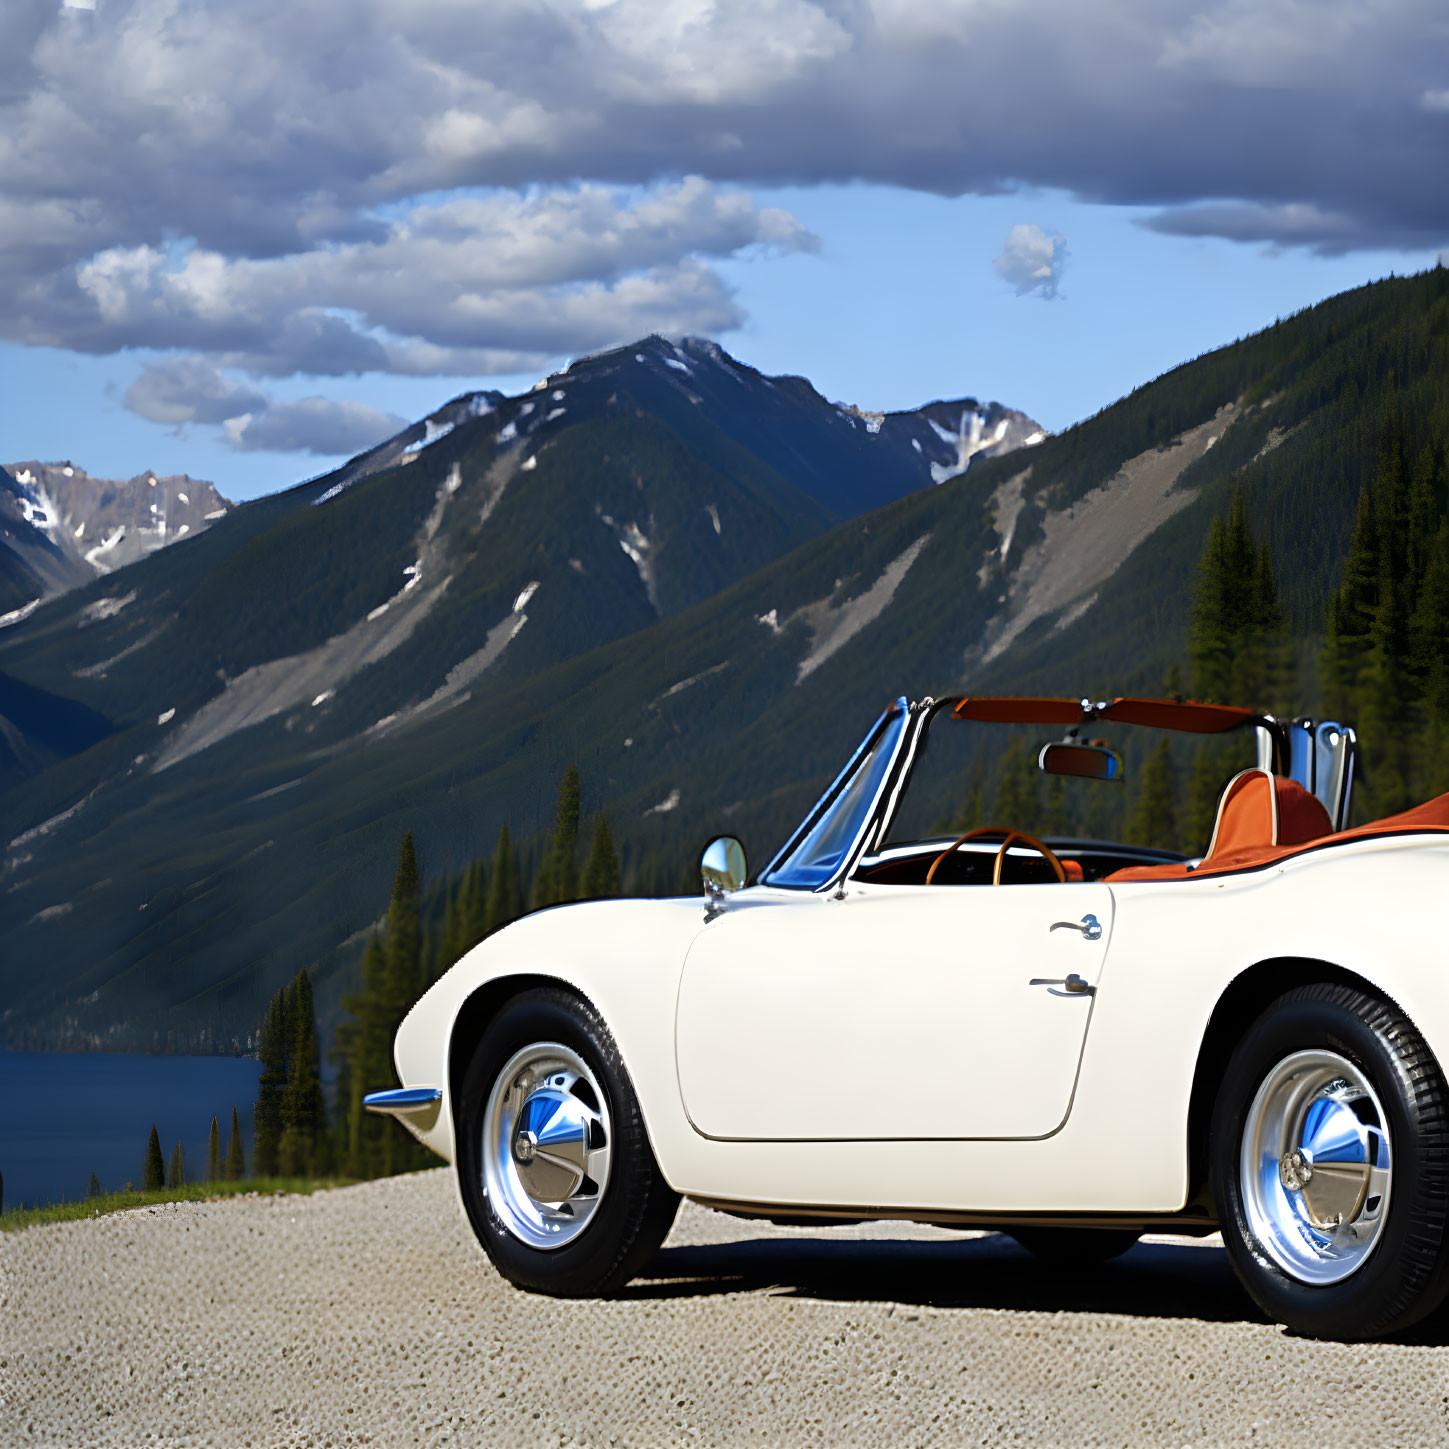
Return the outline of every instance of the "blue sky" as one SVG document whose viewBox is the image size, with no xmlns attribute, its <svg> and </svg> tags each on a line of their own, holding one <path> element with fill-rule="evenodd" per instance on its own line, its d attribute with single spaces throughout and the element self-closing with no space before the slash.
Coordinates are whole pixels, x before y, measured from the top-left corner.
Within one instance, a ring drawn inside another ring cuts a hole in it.
<svg viewBox="0 0 1449 1449">
<path fill-rule="evenodd" d="M 1031 6 L 973 0 L 751 0 L 751 4 L 637 0 L 497 0 L 483 33 L 460 31 L 448 0 L 380 0 L 351 19 L 277 0 L 17 0 L 0 17 L 0 458 L 68 459 L 98 475 L 188 471 L 243 499 L 310 477 L 470 387 L 518 390 L 569 358 L 655 330 L 709 334 L 755 367 L 805 374 L 829 398 L 888 409 L 958 394 L 1000 400 L 1058 431 L 1178 363 L 1355 284 L 1432 265 L 1449 238 L 1449 21 L 1440 5 L 1401 0 L 1280 0 L 1039 0 Z M 345 38 L 349 67 L 331 63 Z"/>
</svg>

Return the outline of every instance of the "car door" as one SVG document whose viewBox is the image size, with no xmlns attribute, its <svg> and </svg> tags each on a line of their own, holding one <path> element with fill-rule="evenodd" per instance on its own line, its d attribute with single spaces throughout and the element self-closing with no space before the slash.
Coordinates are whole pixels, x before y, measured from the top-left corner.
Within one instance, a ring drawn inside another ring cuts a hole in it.
<svg viewBox="0 0 1449 1449">
<path fill-rule="evenodd" d="M 682 1099 L 696 1131 L 723 1140 L 813 1140 L 1039 1138 L 1055 1132 L 1067 1117 L 1111 931 L 1113 896 L 1104 884 L 1068 882 L 1036 885 L 926 887 L 849 884 L 844 897 L 758 888 L 743 892 L 695 938 L 685 961 L 676 1017 L 676 1052 Z"/>
</svg>

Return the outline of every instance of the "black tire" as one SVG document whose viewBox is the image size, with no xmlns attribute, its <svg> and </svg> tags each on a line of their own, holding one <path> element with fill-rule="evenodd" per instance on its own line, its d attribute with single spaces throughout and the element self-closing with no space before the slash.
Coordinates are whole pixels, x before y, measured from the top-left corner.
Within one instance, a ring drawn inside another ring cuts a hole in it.
<svg viewBox="0 0 1449 1449">
<path fill-rule="evenodd" d="M 1449 1255 L 1445 1245 L 1449 1222 L 1449 1096 L 1441 1070 L 1420 1034 L 1398 1008 L 1347 985 L 1325 983 L 1300 987 L 1279 997 L 1258 1017 L 1233 1054 L 1213 1109 L 1209 1150 L 1213 1192 L 1223 1238 L 1236 1273 L 1251 1296 L 1270 1318 L 1305 1336 L 1352 1341 L 1386 1336 L 1408 1327 L 1433 1311 L 1449 1291 Z M 1259 1090 L 1279 1065 L 1297 1052 L 1331 1052 L 1353 1066 L 1381 1103 L 1392 1148 L 1392 1186 L 1374 1244 L 1352 1274 L 1334 1283 L 1312 1283 L 1285 1270 L 1254 1233 L 1247 1210 L 1240 1161 L 1248 1116 Z"/>
<path fill-rule="evenodd" d="M 1063 1269 L 1088 1268 L 1116 1259 L 1131 1249 L 1139 1241 L 1140 1233 L 1131 1229 L 1091 1228 L 1022 1227 L 1010 1230 L 1009 1235 L 1025 1250 L 1041 1262 Z"/>
<path fill-rule="evenodd" d="M 604 1296 L 620 1288 L 642 1269 L 662 1242 L 674 1220 L 679 1199 L 665 1181 L 655 1161 L 634 1089 L 612 1036 L 592 1006 L 562 989 L 540 988 L 524 992 L 507 1002 L 484 1031 L 465 1073 L 460 1094 L 457 1164 L 465 1209 L 480 1244 L 500 1273 L 519 1288 L 560 1297 Z M 493 1083 L 517 1051 L 539 1042 L 555 1042 L 570 1048 L 586 1063 L 605 1095 L 612 1132 L 612 1166 L 598 1206 L 580 1234 L 559 1248 L 536 1248 L 521 1240 L 505 1224 L 488 1199 L 483 1168 L 483 1118 Z"/>
</svg>

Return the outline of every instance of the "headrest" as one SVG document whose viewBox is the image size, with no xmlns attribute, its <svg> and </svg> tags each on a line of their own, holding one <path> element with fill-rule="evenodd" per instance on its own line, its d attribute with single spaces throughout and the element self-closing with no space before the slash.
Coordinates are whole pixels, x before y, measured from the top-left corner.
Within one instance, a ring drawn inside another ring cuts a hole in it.
<svg viewBox="0 0 1449 1449">
<path fill-rule="evenodd" d="M 1220 798 L 1213 834 L 1203 863 L 1246 850 L 1283 845 L 1302 844 L 1332 833 L 1332 822 L 1322 802 L 1295 781 L 1254 768 L 1240 772 L 1229 781 Z"/>
</svg>

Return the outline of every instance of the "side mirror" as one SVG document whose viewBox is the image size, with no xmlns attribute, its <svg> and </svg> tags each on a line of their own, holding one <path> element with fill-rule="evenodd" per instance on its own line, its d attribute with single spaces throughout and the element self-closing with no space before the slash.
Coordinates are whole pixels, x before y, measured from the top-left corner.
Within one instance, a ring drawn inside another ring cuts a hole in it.
<svg viewBox="0 0 1449 1449">
<path fill-rule="evenodd" d="M 1123 768 L 1121 757 L 1104 745 L 1085 744 L 1068 741 L 1045 744 L 1039 753 L 1038 766 L 1042 772 L 1062 776 L 1113 781 L 1121 779 Z"/>
<path fill-rule="evenodd" d="M 714 839 L 706 846 L 701 859 L 701 874 L 705 893 L 713 906 L 724 895 L 743 888 L 747 878 L 746 857 L 741 843 L 733 837 L 722 836 Z"/>
</svg>

